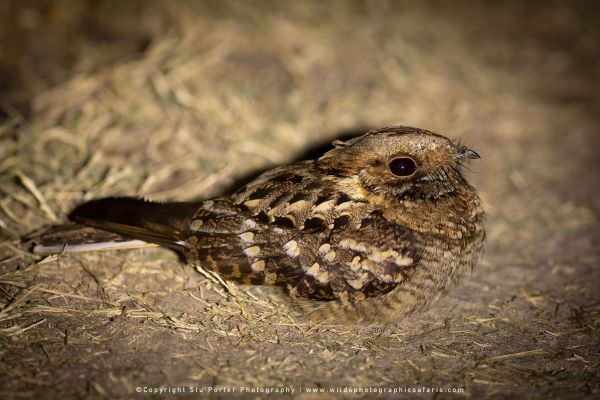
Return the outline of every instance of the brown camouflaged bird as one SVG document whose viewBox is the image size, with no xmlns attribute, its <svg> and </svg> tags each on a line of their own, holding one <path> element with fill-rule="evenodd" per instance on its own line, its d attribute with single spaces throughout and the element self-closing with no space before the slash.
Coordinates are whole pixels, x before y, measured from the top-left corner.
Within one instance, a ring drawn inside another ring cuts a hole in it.
<svg viewBox="0 0 600 400">
<path fill-rule="evenodd" d="M 39 253 L 90 250 L 111 246 L 110 242 L 125 246 L 146 241 L 176 250 L 189 262 L 219 273 L 226 279 L 258 285 L 277 285 L 285 288 L 301 307 L 314 315 L 334 322 L 348 320 L 373 322 L 392 321 L 425 307 L 443 295 L 473 268 L 482 250 L 485 234 L 483 226 L 484 213 L 475 189 L 467 183 L 462 173 L 465 162 L 479 157 L 477 153 L 441 135 L 420 129 L 405 127 L 391 127 L 373 131 L 345 142 L 334 142 L 335 147 L 320 158 L 271 169 L 231 195 L 194 203 L 154 203 L 132 198 L 108 198 L 85 203 L 70 214 L 71 221 L 87 226 L 92 245 L 74 245 L 33 240 L 33 251 Z"/>
</svg>

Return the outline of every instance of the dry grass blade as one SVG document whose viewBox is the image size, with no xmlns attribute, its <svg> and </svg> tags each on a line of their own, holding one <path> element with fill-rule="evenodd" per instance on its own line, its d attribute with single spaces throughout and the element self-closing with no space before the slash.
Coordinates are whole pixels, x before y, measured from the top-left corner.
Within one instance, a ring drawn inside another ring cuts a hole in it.
<svg viewBox="0 0 600 400">
<path fill-rule="evenodd" d="M 48 320 L 45 318 L 33 323 L 25 326 L 21 328 L 21 327 L 15 330 L 13 326 L 13 329 L 7 329 L 3 330 L 8 333 L 6 334 L 9 336 L 14 336 L 22 334 L 27 331 L 36 327 L 46 322 Z"/>
<path fill-rule="evenodd" d="M 24 302 L 31 294 L 37 291 L 39 284 L 35 284 L 27 289 L 10 303 L 0 310 L 0 320 L 1 320 L 8 315 L 10 311 L 14 309 Z"/>
<path fill-rule="evenodd" d="M 58 219 L 56 215 L 49 206 L 46 200 L 33 181 L 28 177 L 18 170 L 17 175 L 22 183 L 32 194 L 39 204 L 41 209 L 50 220 L 54 222 Z"/>
<path fill-rule="evenodd" d="M 37 287 L 34 291 L 42 293 L 46 293 L 56 295 L 62 297 L 68 297 L 81 300 L 106 303 L 113 306 L 117 306 L 117 304 L 108 301 L 104 299 L 95 298 L 74 294 L 51 289 Z M 10 285 L 19 287 L 23 288 L 27 286 L 26 284 L 17 282 L 4 280 L 0 280 L 0 284 Z"/>
<path fill-rule="evenodd" d="M 518 358 L 523 358 L 541 355 L 543 355 L 547 352 L 543 349 L 533 349 L 535 350 L 530 350 L 513 353 L 506 354 L 490 357 L 485 359 L 485 361 L 500 361 Z"/>
<path fill-rule="evenodd" d="M 194 267 L 195 269 L 214 283 L 215 283 L 223 287 L 234 299 L 240 308 L 241 315 L 248 320 L 249 317 L 244 301 L 240 299 L 234 286 L 228 282 L 222 279 L 220 275 L 209 270 L 204 269 L 202 266 L 198 265 Z"/>
</svg>

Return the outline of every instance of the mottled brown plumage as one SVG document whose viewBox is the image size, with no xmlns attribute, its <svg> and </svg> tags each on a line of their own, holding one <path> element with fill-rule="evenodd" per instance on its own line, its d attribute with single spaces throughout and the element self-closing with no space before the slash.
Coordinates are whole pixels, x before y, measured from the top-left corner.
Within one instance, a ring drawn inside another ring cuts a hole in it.
<svg viewBox="0 0 600 400">
<path fill-rule="evenodd" d="M 483 212 L 475 189 L 467 183 L 462 173 L 463 163 L 478 156 L 475 152 L 441 135 L 415 128 L 393 127 L 373 131 L 352 140 L 334 143 L 336 147 L 320 158 L 272 169 L 231 195 L 195 203 L 156 204 L 134 199 L 103 199 L 84 204 L 73 211 L 70 218 L 78 223 L 169 247 L 181 253 L 187 261 L 217 272 L 225 278 L 243 283 L 277 285 L 284 287 L 300 306 L 318 316 L 334 320 L 386 321 L 396 319 L 422 308 L 437 299 L 474 267 L 484 242 Z"/>
</svg>

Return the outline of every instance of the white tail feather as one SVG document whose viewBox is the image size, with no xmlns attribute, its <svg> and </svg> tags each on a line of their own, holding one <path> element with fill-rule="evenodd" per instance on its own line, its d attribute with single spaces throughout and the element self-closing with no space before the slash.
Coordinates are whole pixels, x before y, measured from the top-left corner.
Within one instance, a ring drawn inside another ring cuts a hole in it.
<svg viewBox="0 0 600 400">
<path fill-rule="evenodd" d="M 131 240 L 127 241 L 117 241 L 80 244 L 69 244 L 67 243 L 59 245 L 44 245 L 36 244 L 33 248 L 33 253 L 41 255 L 45 255 L 67 253 L 74 253 L 96 251 L 130 249 L 154 247 L 158 247 L 159 245 L 139 240 Z"/>
</svg>

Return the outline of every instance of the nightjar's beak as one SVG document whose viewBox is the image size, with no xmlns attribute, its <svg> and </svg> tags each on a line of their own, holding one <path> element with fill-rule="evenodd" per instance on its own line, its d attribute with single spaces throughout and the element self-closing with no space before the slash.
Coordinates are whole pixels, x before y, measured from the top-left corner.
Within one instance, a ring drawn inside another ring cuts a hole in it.
<svg viewBox="0 0 600 400">
<path fill-rule="evenodd" d="M 480 157 L 478 153 L 472 150 L 465 146 L 460 146 L 457 151 L 459 159 L 479 159 Z"/>
</svg>

